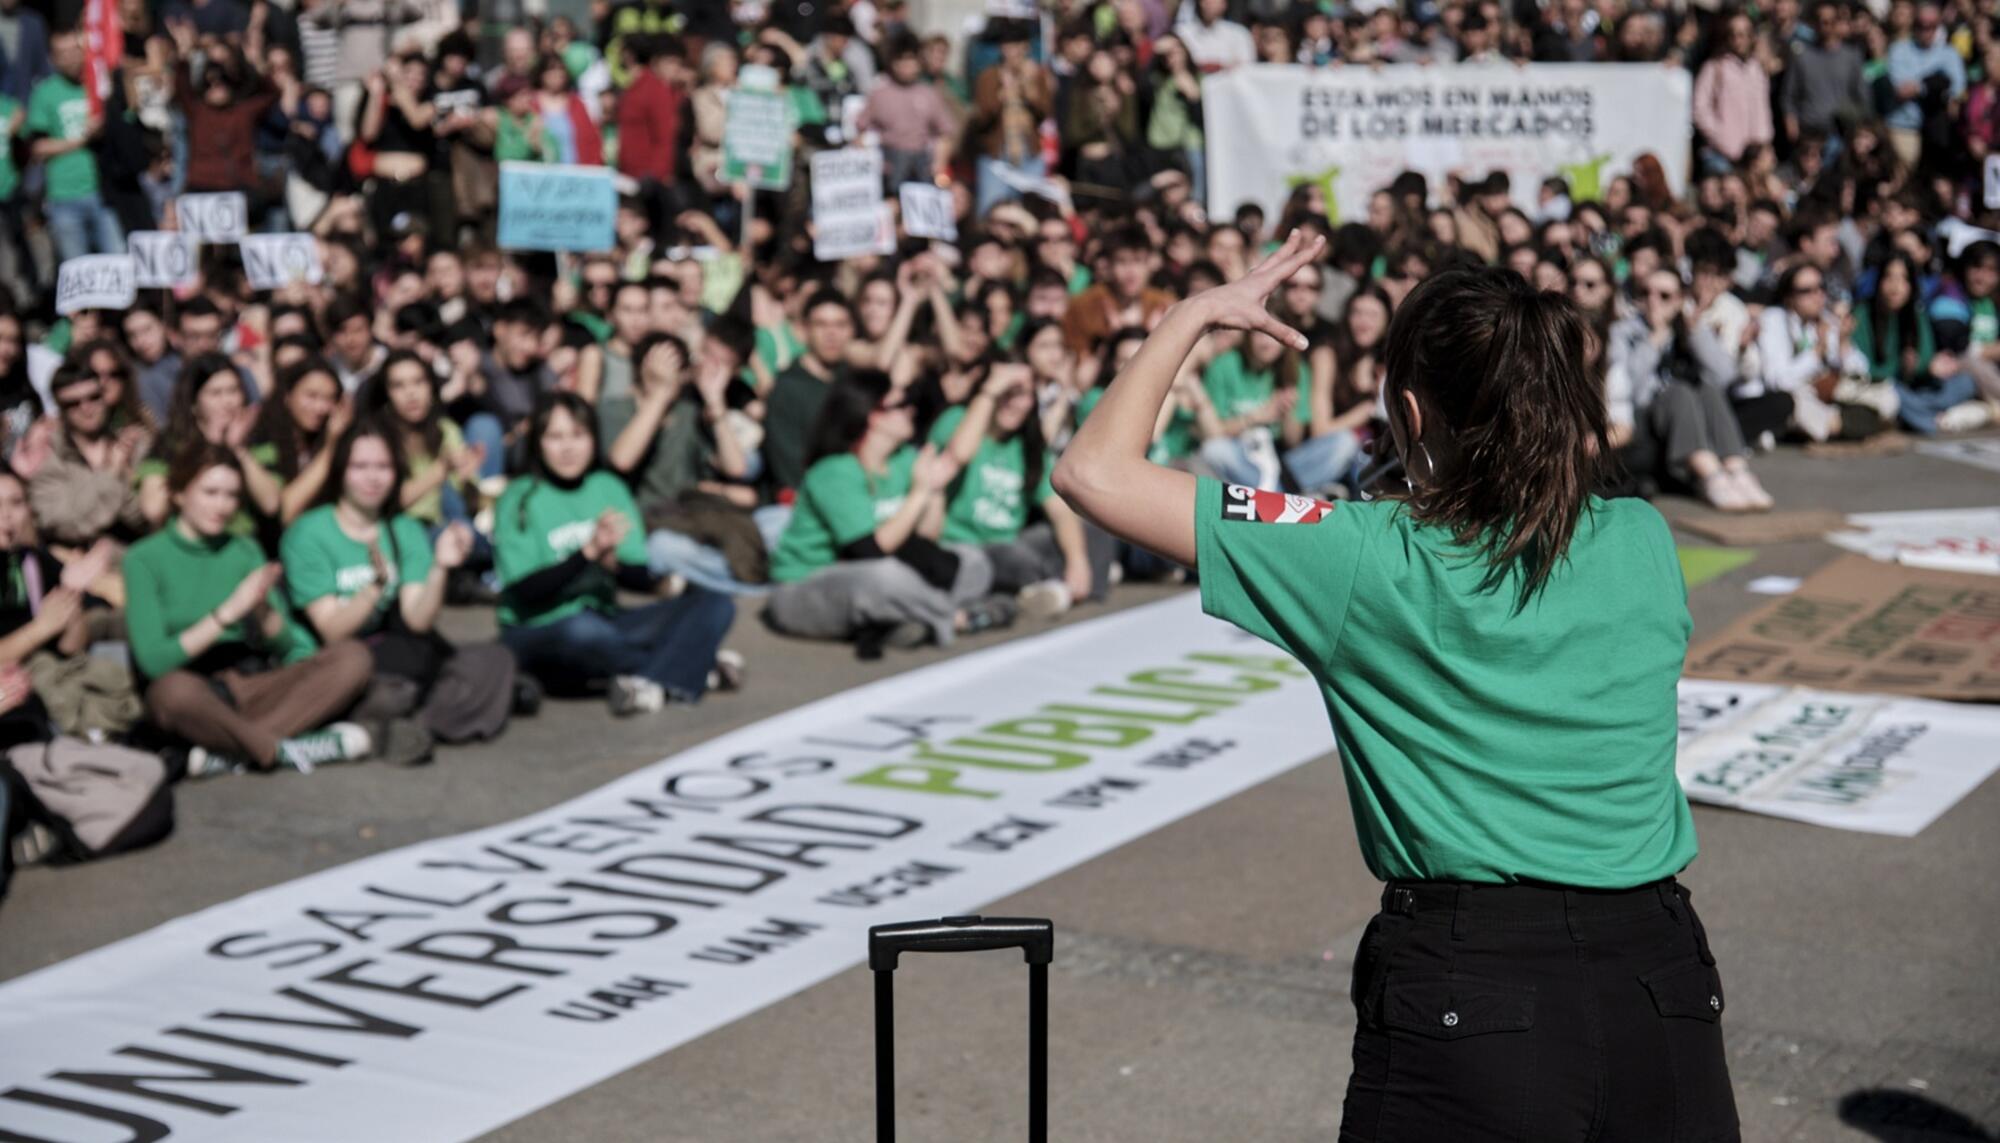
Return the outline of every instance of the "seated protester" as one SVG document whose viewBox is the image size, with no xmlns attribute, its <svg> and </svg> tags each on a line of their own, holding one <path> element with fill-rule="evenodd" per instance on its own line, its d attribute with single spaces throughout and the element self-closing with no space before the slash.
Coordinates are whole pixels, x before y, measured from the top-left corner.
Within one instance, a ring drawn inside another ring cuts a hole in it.
<svg viewBox="0 0 2000 1143">
<path fill-rule="evenodd" d="M 108 572 L 115 554 L 111 546 L 98 546 L 65 566 L 41 542 L 26 490 L 17 475 L 0 469 L 0 549 L 6 564 L 0 586 L 0 667 L 25 666 L 47 719 L 63 733 L 84 737 L 121 736 L 144 715 L 129 669 L 116 660 L 88 654 L 91 636 L 85 610 L 89 583 Z"/>
<path fill-rule="evenodd" d="M 412 352 L 394 351 L 359 397 L 362 413 L 392 430 L 406 471 L 399 492 L 400 512 L 423 527 L 432 541 L 450 524 L 472 525 L 480 501 L 479 474 L 484 458 L 484 446 L 467 443 L 457 423 L 443 414 L 436 374 Z M 453 569 L 447 579 L 448 603 L 492 605 L 498 599 L 482 586 L 472 568 L 491 568 L 491 538 L 473 531 L 473 553 L 466 565 Z"/>
<path fill-rule="evenodd" d="M 1694 488 L 1705 501 L 1724 512 L 1764 511 L 1774 504 L 1748 466 L 1749 450 L 1726 394 L 1736 377 L 1733 357 L 1720 345 L 1707 327 L 1691 323 L 1678 272 L 1663 267 L 1650 274 L 1640 297 L 1642 312 L 1614 323 L 1608 338 L 1608 409 L 1613 445 L 1624 445 L 1628 465 L 1638 477 L 1660 471 L 1678 485 Z"/>
<path fill-rule="evenodd" d="M 313 358 L 277 373 L 272 397 L 261 405 L 249 439 L 252 447 L 267 446 L 273 457 L 272 472 L 284 483 L 278 523 L 288 526 L 320 499 L 329 475 L 329 448 L 353 419 L 354 402 L 343 394 L 334 368 L 322 359 Z"/>
<path fill-rule="evenodd" d="M 599 344 L 595 337 L 579 351 L 574 385 L 570 389 L 594 405 L 600 405 L 606 398 L 630 402 L 633 396 L 638 359 L 636 348 L 652 329 L 649 291 L 645 282 L 624 282 L 615 286 L 609 314 L 609 336 Z"/>
<path fill-rule="evenodd" d="M 504 476 L 509 470 L 508 441 L 524 427 L 541 399 L 556 389 L 556 376 L 546 363 L 550 322 L 546 311 L 533 299 L 517 298 L 502 305 L 494 316 L 491 349 L 475 358 L 455 350 L 453 374 L 444 391 L 446 406 L 463 428 L 467 441 L 483 448 L 480 479 Z"/>
<path fill-rule="evenodd" d="M 1937 393 L 1915 388 L 1902 396 L 1902 407 L 1906 414 L 1929 399 L 1943 406 L 1935 415 L 1934 431 L 1951 433 L 1971 431 L 1986 427 L 1994 419 L 2000 404 L 1982 396 L 1979 378 L 1973 367 L 1979 351 L 1974 336 L 1976 316 L 1971 306 L 1956 296 L 1940 296 L 1933 300 L 1928 311 L 1933 330 L 1937 357 L 1951 355 L 1965 367 L 1965 374 L 1974 387 L 1970 395 L 1949 404 L 1944 403 L 1964 393 L 1962 384 L 1952 393 L 1949 382 L 1940 382 Z"/>
<path fill-rule="evenodd" d="M 372 324 L 374 313 L 369 300 L 356 294 L 350 294 L 336 299 L 327 306 L 323 319 L 326 336 L 325 359 L 335 369 L 341 392 L 351 394 L 373 375 L 387 356 L 388 349 L 376 341 Z"/>
<path fill-rule="evenodd" d="M 1244 334 L 1235 348 L 1223 349 L 1208 361 L 1201 374 L 1201 387 L 1211 408 L 1200 417 L 1201 458 L 1224 482 L 1269 490 L 1280 489 L 1282 469 L 1278 449 L 1287 421 L 1304 420 L 1311 411 L 1301 403 L 1301 387 L 1310 384 L 1301 355 L 1266 334 Z"/>
<path fill-rule="evenodd" d="M 1012 599 L 991 597 L 992 564 L 977 546 L 940 547 L 945 513 L 944 490 L 957 468 L 947 457 L 927 446 L 921 453 L 909 445 L 915 431 L 910 404 L 881 371 L 856 371 L 831 387 L 820 415 L 792 516 L 771 561 L 776 584 L 763 618 L 779 633 L 814 639 L 855 640 L 864 658 L 878 657 L 883 646 L 949 645 L 956 634 L 1008 625 L 1016 613 Z M 1023 384 L 1022 407 L 1031 405 Z"/>
<path fill-rule="evenodd" d="M 496 643 L 452 645 L 436 632 L 436 622 L 445 602 L 447 576 L 464 562 L 472 550 L 473 532 L 463 523 L 450 524 L 432 540 L 419 522 L 398 511 L 403 471 L 390 426 L 364 419 L 342 433 L 330 449 L 332 475 L 320 504 L 304 513 L 285 533 L 280 552 L 288 598 L 303 613 L 322 642 L 360 639 L 373 653 L 376 680 L 358 709 L 383 719 L 416 715 L 427 734 L 450 744 L 496 737 L 505 727 L 515 703 L 516 666 L 512 653 Z"/>
<path fill-rule="evenodd" d="M 808 299 L 803 310 L 806 338 L 805 350 L 792 365 L 778 374 L 765 398 L 764 480 L 780 503 L 785 501 L 788 491 L 798 487 L 804 475 L 820 409 L 832 387 L 850 374 L 847 355 L 857 324 L 848 300 L 831 288 L 821 288 Z"/>
<path fill-rule="evenodd" d="M 1918 295 L 1917 268 L 1908 256 L 1897 252 L 1880 267 L 1874 296 L 1862 304 L 1855 316 L 1854 348 L 1867 361 L 1869 376 L 1876 382 L 1894 386 L 1898 399 L 1897 416 L 1909 430 L 1928 436 L 1938 432 L 1938 415 L 1977 396 L 1977 387 L 1957 353 L 1937 351 L 1931 319 Z"/>
<path fill-rule="evenodd" d="M 1296 399 L 1293 418 L 1285 422 L 1281 434 L 1285 448 L 1283 464 L 1298 489 L 1309 495 L 1333 495 L 1336 488 L 1350 487 L 1363 451 L 1373 437 L 1383 345 L 1393 307 L 1389 294 L 1378 285 L 1362 284 L 1352 288 L 1340 322 L 1311 322 L 1295 325 L 1312 340 L 1306 359 L 1310 381 Z M 1313 313 L 1310 286 L 1320 268 L 1310 263 L 1295 274 L 1286 287 L 1287 293 L 1306 295 L 1296 301 L 1302 314 Z"/>
<path fill-rule="evenodd" d="M 281 573 L 252 540 L 232 531 L 246 482 L 238 449 L 193 435 L 175 458 L 165 482 L 175 512 L 162 529 L 133 545 L 125 557 L 128 637 L 151 719 L 164 731 L 191 744 L 187 775 L 198 778 L 246 766 L 267 771 L 280 766 L 308 772 L 318 765 L 367 756 L 376 744 L 369 731 L 352 722 L 328 723 L 351 707 L 367 687 L 373 667 L 367 647 L 349 640 L 320 649 L 292 616 L 278 591 Z"/>
<path fill-rule="evenodd" d="M 756 477 L 756 456 L 733 426 L 726 399 L 752 339 L 745 324 L 725 317 L 703 342 L 696 362 L 688 363 L 685 344 L 669 334 L 651 334 L 638 344 L 639 380 L 635 393 L 601 400 L 596 411 L 601 438 L 610 441 L 608 464 L 630 484 L 647 533 L 648 566 L 657 577 L 677 574 L 700 586 L 731 594 L 761 594 L 769 580 L 769 553 L 777 544 L 789 512 L 773 505 L 753 511 L 754 494 L 746 482 Z"/>
<path fill-rule="evenodd" d="M 574 393 L 560 392 L 546 395 L 531 420 L 526 442 L 529 473 L 512 480 L 495 508 L 495 545 L 502 588 L 498 614 L 502 642 L 513 650 L 521 667 L 554 691 L 609 679 L 609 708 L 619 716 L 658 710 L 669 700 L 696 702 L 710 685 L 722 641 L 736 610 L 730 597 L 692 585 L 682 595 L 630 610 L 618 606 L 616 589 L 655 592 L 660 582 L 645 566 L 644 536 L 637 507 L 622 481 L 600 466 L 592 408 Z"/>
<path fill-rule="evenodd" d="M 1867 360 L 1852 345 L 1841 315 L 1827 304 L 1825 280 L 1817 266 L 1800 262 L 1780 276 L 1775 303 L 1765 308 L 1759 319 L 1758 353 L 1762 369 L 1761 378 L 1742 380 L 1732 392 L 1732 400 L 1746 436 L 1763 429 L 1745 416 L 1755 408 L 1749 403 L 1769 393 L 1784 394 L 1792 401 L 1789 425 L 1808 440 L 1862 439 L 1884 428 L 1880 414 L 1873 408 L 1835 404 L 1835 391 L 1843 375 L 1862 377 L 1867 371 Z"/>
<path fill-rule="evenodd" d="M 1205 404 L 1198 381 L 1184 374 L 1176 380 L 1156 422 L 1147 455 L 1151 463 L 1191 471 L 1197 452 L 1194 436 L 1197 405 Z M 1098 555 L 1107 539 L 1126 578 L 1179 581 L 1185 578 L 1185 569 L 1142 548 L 1119 541 L 1085 519 L 1087 543 L 1093 558 L 1093 575 L 1100 566 Z M 1124 328 L 1111 334 L 1096 373 L 1096 384 L 1079 397 L 1074 418 L 1079 429 L 1103 397 L 1107 386 L 1136 355 L 1149 333 L 1144 329 Z M 1109 574 L 1102 578 L 1099 593 L 1109 590 Z"/>
<path fill-rule="evenodd" d="M 51 379 L 50 389 L 58 411 L 59 425 L 45 459 L 35 469 L 27 490 L 43 535 L 50 543 L 83 550 L 106 537 L 127 543 L 149 530 L 134 478 L 139 459 L 151 448 L 152 435 L 143 423 L 131 422 L 117 429 L 103 378 L 92 366 L 59 367 Z M 99 351 L 81 355 L 86 362 L 103 358 Z"/>
<path fill-rule="evenodd" d="M 1059 451 L 1070 435 L 1076 398 L 1077 367 L 1075 358 L 1070 354 L 1059 320 L 1031 319 L 1023 326 L 1019 341 L 1020 357 L 1031 370 L 1030 390 L 1034 395 L 1043 438 L 1054 451 Z"/>
<path fill-rule="evenodd" d="M 270 444 L 252 445 L 248 440 L 257 413 L 241 374 L 228 358 L 214 353 L 194 357 L 185 364 L 175 387 L 166 431 L 154 441 L 152 451 L 135 466 L 142 511 L 150 529 L 163 527 L 173 509 L 169 472 L 171 459 L 200 441 L 220 446 L 235 459 L 235 469 L 242 482 L 237 498 L 238 508 L 228 524 L 230 535 L 256 536 L 260 520 L 274 520 L 281 512 L 283 485 L 273 470 L 277 462 L 276 449 Z"/>
<path fill-rule="evenodd" d="M 1005 596 L 1019 595 L 1020 606 L 1038 617 L 1051 617 L 1107 588 L 1113 548 L 1102 549 L 1095 570 L 1081 520 L 1054 493 L 1048 482 L 1055 456 L 1045 443 L 1036 413 L 1031 367 L 1023 365 L 995 365 L 969 404 L 947 409 L 931 428 L 929 438 L 959 470 L 948 488 L 942 539 L 948 545 L 979 545 L 992 566 L 992 592 Z M 1029 509 L 1039 508 L 1046 520 L 1029 526 Z"/>
</svg>

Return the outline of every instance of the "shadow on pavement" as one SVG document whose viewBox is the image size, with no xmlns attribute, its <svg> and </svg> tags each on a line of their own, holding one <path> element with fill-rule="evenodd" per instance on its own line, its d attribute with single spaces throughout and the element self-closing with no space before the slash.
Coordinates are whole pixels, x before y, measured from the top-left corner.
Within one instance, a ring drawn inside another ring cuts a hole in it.
<svg viewBox="0 0 2000 1143">
<path fill-rule="evenodd" d="M 1840 1121 L 1886 1143 L 1940 1143 L 1945 1140 L 1991 1141 L 1996 1139 L 1977 1122 L 1952 1108 L 1920 1094 L 1898 1090 L 1877 1088 L 1853 1091 L 1841 1099 L 1838 1110 Z"/>
</svg>

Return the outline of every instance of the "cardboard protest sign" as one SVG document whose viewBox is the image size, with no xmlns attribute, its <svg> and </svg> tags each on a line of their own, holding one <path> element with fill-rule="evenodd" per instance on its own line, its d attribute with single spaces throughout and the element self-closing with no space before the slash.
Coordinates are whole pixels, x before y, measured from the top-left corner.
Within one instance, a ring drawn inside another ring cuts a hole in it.
<svg viewBox="0 0 2000 1143">
<path fill-rule="evenodd" d="M 883 198 L 881 153 L 871 148 L 848 148 L 816 152 L 811 161 L 814 255 L 819 261 L 838 261 L 858 256 L 893 253 L 895 246 L 893 220 Z"/>
<path fill-rule="evenodd" d="M 175 288 L 197 281 L 199 244 L 192 236 L 183 232 L 135 231 L 127 235 L 127 248 L 136 265 L 135 283 L 140 288 Z"/>
<path fill-rule="evenodd" d="M 728 183 L 748 183 L 753 189 L 782 190 L 790 186 L 792 171 L 792 113 L 789 98 L 775 91 L 734 89 L 728 92 L 721 179 Z"/>
<path fill-rule="evenodd" d="M 255 290 L 275 290 L 297 283 L 316 285 L 323 281 L 323 270 L 317 240 L 310 233 L 286 233 L 281 234 L 245 236 L 240 249 L 248 283 Z"/>
<path fill-rule="evenodd" d="M 2000 711 L 1989 706 L 1691 679 L 1679 685 L 1680 723 L 1677 775 L 1689 799 L 1831 827 L 1898 836 L 1914 836 L 1987 779 L 2000 764 Z"/>
<path fill-rule="evenodd" d="M 59 314 L 66 316 L 79 311 L 97 309 L 122 310 L 130 307 L 136 299 L 135 262 L 131 255 L 86 255 L 61 262 L 58 275 L 56 309 Z"/>
<path fill-rule="evenodd" d="M 904 229 L 911 236 L 955 242 L 958 238 L 953 197 L 949 189 L 921 183 L 902 183 L 899 192 Z"/>
<path fill-rule="evenodd" d="M 1910 695 L 1943 699 L 2000 701 L 2000 582 L 1991 577 L 1911 568 L 1848 555 L 1810 578 L 1794 593 L 1759 609 L 1690 651 L 1684 672 L 1692 677 Z"/>
<path fill-rule="evenodd" d="M 1820 537 L 1848 527 L 1845 515 L 1833 510 L 1800 510 L 1738 515 L 1712 513 L 1700 515 L 1676 515 L 1668 517 L 1674 527 L 1725 545 L 1741 547 Z"/>
<path fill-rule="evenodd" d="M 248 207 L 246 197 L 241 191 L 220 193 L 182 195 L 177 200 L 177 211 L 181 231 L 203 244 L 229 244 L 238 242 L 248 231 Z"/>
<path fill-rule="evenodd" d="M 500 164 L 498 244 L 505 249 L 586 252 L 614 249 L 617 197 L 612 170 L 601 167 L 509 162 Z"/>
</svg>

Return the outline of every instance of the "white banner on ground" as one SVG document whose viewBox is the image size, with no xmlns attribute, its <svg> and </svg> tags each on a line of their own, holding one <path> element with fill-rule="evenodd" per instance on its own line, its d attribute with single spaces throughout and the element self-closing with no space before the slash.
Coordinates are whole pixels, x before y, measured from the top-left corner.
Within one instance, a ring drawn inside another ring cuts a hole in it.
<svg viewBox="0 0 2000 1143">
<path fill-rule="evenodd" d="M 2000 438 L 1979 438 L 1921 442 L 1917 446 L 1917 451 L 1922 454 L 1943 459 L 1949 459 L 1991 471 L 2000 472 Z"/>
<path fill-rule="evenodd" d="M 863 255 L 892 253 L 895 248 L 894 220 L 883 198 L 882 152 L 873 148 L 853 147 L 816 152 L 811 158 L 811 192 L 815 258 L 820 261 L 838 261 Z"/>
<path fill-rule="evenodd" d="M 61 262 L 58 273 L 56 307 L 58 314 L 66 316 L 82 310 L 121 310 L 129 308 L 136 299 L 135 262 L 131 255 L 84 255 Z"/>
<path fill-rule="evenodd" d="M 175 288 L 197 281 L 199 268 L 198 257 L 199 243 L 190 235 L 179 232 L 151 231 L 136 231 L 127 235 L 127 248 L 136 265 L 135 284 L 140 288 Z"/>
<path fill-rule="evenodd" d="M 323 268 L 316 238 L 311 233 L 282 233 L 244 236 L 240 250 L 248 284 L 255 290 L 275 290 L 299 283 L 318 286 L 323 279 Z"/>
<path fill-rule="evenodd" d="M 180 230 L 204 244 L 229 244 L 238 242 L 248 232 L 247 197 L 241 192 L 214 193 L 181 195 L 177 200 L 177 212 Z"/>
<path fill-rule="evenodd" d="M 910 236 L 956 242 L 958 238 L 953 197 L 949 189 L 921 183 L 902 183 L 898 189 L 904 229 Z"/>
<path fill-rule="evenodd" d="M 1853 514 L 1847 520 L 1859 530 L 1828 534 L 1827 540 L 1843 548 L 1887 562 L 1930 569 L 2000 575 L 2000 507 L 1956 510 L 1893 512 Z"/>
<path fill-rule="evenodd" d="M 1685 70 L 1638 64 L 1499 65 L 1428 67 L 1410 65 L 1313 69 L 1295 65 L 1253 65 L 1208 77 L 1202 90 L 1210 217 L 1229 218 L 1243 202 L 1258 202 L 1269 218 L 1277 218 L 1294 186 L 1322 186 L 1334 222 L 1361 220 L 1371 195 L 1406 169 L 1425 174 L 1435 194 L 1453 172 L 1471 182 L 1499 169 L 1509 173 L 1514 202 L 1534 218 L 1541 181 L 1560 173 L 1577 201 L 1596 199 L 1614 176 L 1630 172 L 1640 156 L 1651 155 L 1661 163 L 1669 189 L 1678 196 L 1687 187 L 1691 128 L 1691 82 Z"/>
<path fill-rule="evenodd" d="M 1830 827 L 1899 836 L 1915 836 L 2000 768 L 2000 709 L 1988 706 L 1689 678 L 1680 683 L 1681 741 L 1676 768 L 1689 799 Z"/>
<path fill-rule="evenodd" d="M 1297 665 L 1203 614 L 1187 595 L 936 664 L 813 703 L 668 758 L 565 805 L 507 824 L 401 849 L 271 887 L 0 986 L 0 1136 L 91 1143 L 110 1137 L 255 1143 L 445 1143 L 472 1138 L 838 973 L 863 959 L 869 924 L 969 912 L 1326 753 L 1333 744 L 1317 689 Z"/>
</svg>

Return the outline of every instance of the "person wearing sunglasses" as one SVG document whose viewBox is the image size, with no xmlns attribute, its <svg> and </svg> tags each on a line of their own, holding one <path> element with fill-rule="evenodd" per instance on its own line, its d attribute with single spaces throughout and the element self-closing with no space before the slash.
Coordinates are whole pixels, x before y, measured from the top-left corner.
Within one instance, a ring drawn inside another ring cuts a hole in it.
<svg viewBox="0 0 2000 1143">
<path fill-rule="evenodd" d="M 140 422 L 117 426 L 106 389 L 121 382 L 127 367 L 109 342 L 95 342 L 73 355 L 73 363 L 55 371 L 50 388 L 59 414 L 48 457 L 36 468 L 27 490 L 45 541 L 69 547 L 87 548 L 106 536 L 127 543 L 148 531 L 134 474 L 137 462 L 146 456 L 153 436 Z"/>
<path fill-rule="evenodd" d="M 1777 287 L 1777 304 L 1766 308 L 1761 318 L 1758 344 L 1762 376 L 1739 385 L 1733 395 L 1741 401 L 1758 398 L 1769 392 L 1785 393 L 1792 398 L 1790 426 L 1810 440 L 1861 439 L 1883 428 L 1881 414 L 1865 406 L 1835 403 L 1835 392 L 1843 376 L 1866 377 L 1868 360 L 1852 343 L 1853 323 L 1849 316 L 1828 304 L 1824 274 L 1813 262 L 1800 262 L 1782 274 Z"/>
<path fill-rule="evenodd" d="M 1725 512 L 1768 511 L 1774 504 L 1748 466 L 1749 450 L 1728 399 L 1728 389 L 1738 376 L 1734 359 L 1706 327 L 1689 323 L 1685 292 L 1677 272 L 1663 268 L 1650 273 L 1640 288 L 1641 312 L 1614 324 L 1609 339 L 1608 405 L 1612 424 L 1632 430 L 1625 461 L 1637 477 L 1662 476 L 1671 484 L 1692 489 L 1713 507 Z"/>
</svg>

